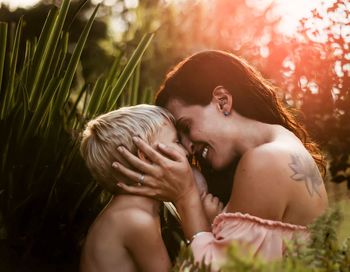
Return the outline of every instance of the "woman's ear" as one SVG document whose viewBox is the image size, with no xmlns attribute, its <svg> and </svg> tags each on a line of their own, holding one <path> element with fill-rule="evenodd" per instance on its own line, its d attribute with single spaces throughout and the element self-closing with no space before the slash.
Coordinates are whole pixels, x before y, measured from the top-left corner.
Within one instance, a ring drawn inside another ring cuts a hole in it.
<svg viewBox="0 0 350 272">
<path fill-rule="evenodd" d="M 218 110 L 224 114 L 226 116 L 227 116 L 231 113 L 233 104 L 232 103 L 233 101 L 231 93 L 226 89 L 222 86 L 218 86 L 213 90 L 212 95 L 212 103 L 213 103 L 217 106 Z"/>
</svg>

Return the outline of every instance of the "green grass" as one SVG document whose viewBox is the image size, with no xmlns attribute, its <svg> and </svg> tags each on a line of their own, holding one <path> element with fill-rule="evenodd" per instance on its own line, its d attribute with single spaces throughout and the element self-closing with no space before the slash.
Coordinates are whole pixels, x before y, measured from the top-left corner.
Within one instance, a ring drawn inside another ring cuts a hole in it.
<svg viewBox="0 0 350 272">
<path fill-rule="evenodd" d="M 329 203 L 331 207 L 335 206 L 339 207 L 340 210 L 343 217 L 343 219 L 340 225 L 338 234 L 339 236 L 339 240 L 341 241 L 345 239 L 346 237 L 350 237 L 350 192 L 347 188 L 345 183 L 338 184 L 329 182 L 326 185 L 327 190 L 329 199 Z"/>
<path fill-rule="evenodd" d="M 340 208 L 341 213 L 343 217 L 343 220 L 340 225 L 338 234 L 341 241 L 348 237 L 350 237 L 350 200 L 349 198 L 345 198 L 340 200 L 333 204 L 336 205 Z"/>
</svg>

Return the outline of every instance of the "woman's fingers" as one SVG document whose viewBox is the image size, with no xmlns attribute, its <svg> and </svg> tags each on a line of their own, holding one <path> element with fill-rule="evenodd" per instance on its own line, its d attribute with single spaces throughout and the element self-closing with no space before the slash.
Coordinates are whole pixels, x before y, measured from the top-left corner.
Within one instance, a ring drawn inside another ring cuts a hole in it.
<svg viewBox="0 0 350 272">
<path fill-rule="evenodd" d="M 123 146 L 119 146 L 118 148 L 118 152 L 135 168 L 139 170 L 144 173 L 151 174 L 153 174 L 154 170 L 151 164 L 148 163 L 143 161 L 133 154 Z"/>
<path fill-rule="evenodd" d="M 133 137 L 133 140 L 136 145 L 147 157 L 147 158 L 153 162 L 157 163 L 158 165 L 162 165 L 163 162 L 164 164 L 164 161 L 168 161 L 168 159 L 158 152 L 148 144 L 138 137 Z"/>
<path fill-rule="evenodd" d="M 179 152 L 172 148 L 161 143 L 159 143 L 158 146 L 159 149 L 162 153 L 163 154 L 169 158 L 175 161 L 181 161 L 183 157 Z"/>
<path fill-rule="evenodd" d="M 128 178 L 128 180 L 141 185 L 146 185 L 148 186 L 152 184 L 149 184 L 147 179 L 144 174 L 137 172 L 134 171 L 129 169 L 120 163 L 114 162 L 112 165 L 114 169 L 115 169 L 120 173 L 124 175 L 124 176 Z"/>
</svg>

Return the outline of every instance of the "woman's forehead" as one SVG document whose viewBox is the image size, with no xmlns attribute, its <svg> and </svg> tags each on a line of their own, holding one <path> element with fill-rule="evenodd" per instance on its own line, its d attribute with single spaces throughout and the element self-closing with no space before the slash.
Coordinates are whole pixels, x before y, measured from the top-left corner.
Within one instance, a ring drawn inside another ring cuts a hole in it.
<svg viewBox="0 0 350 272">
<path fill-rule="evenodd" d="M 191 115 L 191 109 L 195 106 L 186 104 L 182 101 L 174 98 L 175 99 L 171 99 L 166 106 L 167 109 L 175 118 L 177 120 L 183 117 L 188 117 L 188 115 Z"/>
<path fill-rule="evenodd" d="M 173 99 L 170 99 L 166 105 L 166 109 L 168 109 L 170 111 L 175 110 L 175 109 L 184 107 L 184 103 L 180 100 L 176 98 L 171 98 Z"/>
</svg>

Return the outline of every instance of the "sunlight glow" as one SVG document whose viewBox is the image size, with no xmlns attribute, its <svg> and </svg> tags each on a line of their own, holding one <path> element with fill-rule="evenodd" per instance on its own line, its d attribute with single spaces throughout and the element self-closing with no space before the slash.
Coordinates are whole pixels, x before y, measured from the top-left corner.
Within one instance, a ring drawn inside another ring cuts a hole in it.
<svg viewBox="0 0 350 272">
<path fill-rule="evenodd" d="M 319 7 L 324 3 L 330 5 L 336 1 L 334 0 L 314 0 L 310 1 L 302 0 L 247 0 L 246 1 L 247 4 L 255 8 L 263 10 L 271 4 L 275 5 L 274 11 L 270 14 L 271 18 L 281 16 L 281 21 L 278 30 L 283 34 L 291 36 L 296 32 L 299 21 L 301 18 L 306 17 L 311 14 L 312 10 Z"/>
<path fill-rule="evenodd" d="M 9 7 L 10 10 L 14 10 L 18 7 L 26 8 L 34 5 L 38 3 L 41 0 L 0 0 L 0 5 L 3 4 L 4 4 Z"/>
</svg>

